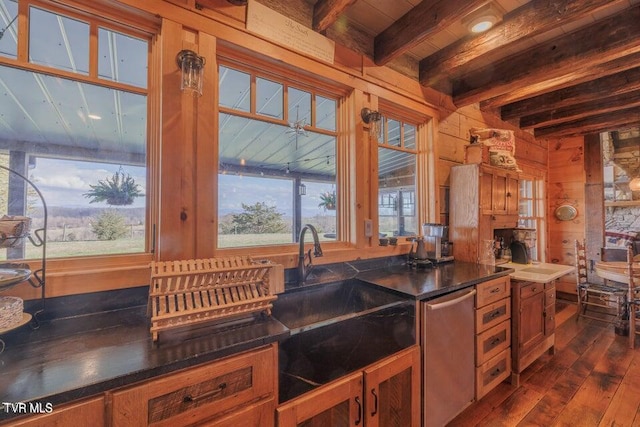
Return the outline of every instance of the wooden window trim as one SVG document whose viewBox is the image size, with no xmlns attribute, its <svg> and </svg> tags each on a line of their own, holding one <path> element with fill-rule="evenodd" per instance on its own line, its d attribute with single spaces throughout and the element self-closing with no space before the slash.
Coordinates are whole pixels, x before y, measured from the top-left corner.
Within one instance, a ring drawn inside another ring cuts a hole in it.
<svg viewBox="0 0 640 427">
<path fill-rule="evenodd" d="M 288 71 L 251 56 L 251 67 L 242 62 L 242 58 L 248 61 L 249 57 L 239 54 L 234 58 L 230 58 L 231 52 L 223 50 L 224 55 L 219 52 L 216 68 L 222 66 L 250 74 L 251 96 L 250 112 L 242 111 L 220 106 L 216 100 L 216 104 L 214 114 L 224 113 L 286 126 L 289 122 L 287 103 L 289 88 L 293 88 L 306 91 L 311 94 L 312 110 L 312 121 L 315 114 L 315 96 L 319 95 L 336 101 L 336 117 L 337 127 L 336 131 L 332 131 L 314 126 L 307 125 L 309 131 L 336 137 L 336 158 L 342 158 L 346 161 L 350 161 L 346 153 L 344 136 L 345 132 L 340 132 L 341 114 L 341 101 L 345 92 L 339 89 L 331 90 L 323 84 L 307 78 L 302 79 Z M 284 88 L 283 107 L 283 120 L 262 115 L 256 113 L 256 78 L 263 78 L 282 84 Z M 227 248 L 218 248 L 218 236 L 216 231 L 214 242 L 214 249 L 216 256 L 232 256 L 245 255 L 249 250 L 254 257 L 267 257 L 277 260 L 287 259 L 287 265 L 291 264 L 290 259 L 292 253 L 298 254 L 299 244 L 295 242 L 285 244 Z M 331 242 L 323 242 L 323 249 L 343 252 L 354 247 L 349 240 L 351 234 L 350 227 L 344 227 L 346 221 L 342 219 L 350 215 L 348 208 L 338 213 L 336 220 L 342 240 Z M 336 173 L 336 187 L 341 188 L 346 187 L 341 184 L 341 168 L 337 164 Z M 215 212 L 217 216 L 217 207 L 218 189 L 216 188 L 214 198 L 216 202 Z M 216 145 L 216 158 L 214 164 L 219 165 L 217 155 L 218 149 Z M 347 206 L 341 198 L 340 206 Z M 216 174 L 219 166 L 215 166 Z"/>
<path fill-rule="evenodd" d="M 17 59 L 0 56 L 0 65 L 18 68 L 28 72 L 34 72 L 147 96 L 147 191 L 145 251 L 131 254 L 103 255 L 47 259 L 46 282 L 46 298 L 51 297 L 148 285 L 148 267 L 152 257 L 152 233 L 158 214 L 154 204 L 157 199 L 154 192 L 158 185 L 158 162 L 154 161 L 159 151 L 160 134 L 156 129 L 160 129 L 158 109 L 161 88 L 157 77 L 150 71 L 160 69 L 150 65 L 159 62 L 159 54 L 154 52 L 154 42 L 160 27 L 158 18 L 133 8 L 99 0 L 90 5 L 73 0 L 56 1 L 18 0 L 18 40 Z M 79 74 L 28 62 L 29 29 L 29 11 L 31 6 L 88 23 L 90 28 L 90 75 Z M 147 89 L 97 77 L 98 45 L 97 36 L 99 27 L 148 41 Z M 15 290 L 16 296 L 26 299 L 38 299 L 41 291 L 28 286 L 17 286 Z M 41 268 L 41 260 L 25 260 L 33 270 Z"/>
</svg>

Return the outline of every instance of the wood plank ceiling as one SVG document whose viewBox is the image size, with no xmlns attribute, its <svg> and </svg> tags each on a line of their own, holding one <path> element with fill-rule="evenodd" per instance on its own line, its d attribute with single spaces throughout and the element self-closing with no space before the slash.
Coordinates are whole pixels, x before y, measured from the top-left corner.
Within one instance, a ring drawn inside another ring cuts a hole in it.
<svg viewBox="0 0 640 427">
<path fill-rule="evenodd" d="M 536 137 L 562 137 L 633 128 L 640 124 L 640 0 L 481 0 L 307 0 L 307 5 L 313 9 L 313 29 L 330 37 L 338 33 L 331 26 L 344 25 L 345 21 L 371 37 L 373 42 L 372 57 L 377 65 L 390 65 L 402 56 L 419 63 L 417 77 L 421 84 L 451 95 L 457 108 L 478 102 L 482 109 L 495 111 L 505 120 L 532 131 Z M 490 7 L 502 14 L 494 27 L 478 35 L 469 35 L 462 22 L 478 9 Z"/>
</svg>

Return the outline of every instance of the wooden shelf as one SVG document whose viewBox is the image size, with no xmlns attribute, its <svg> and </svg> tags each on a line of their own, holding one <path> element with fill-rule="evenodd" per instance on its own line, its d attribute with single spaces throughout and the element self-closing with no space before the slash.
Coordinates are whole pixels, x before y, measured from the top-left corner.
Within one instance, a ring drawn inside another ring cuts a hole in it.
<svg viewBox="0 0 640 427">
<path fill-rule="evenodd" d="M 640 206 L 640 200 L 627 200 L 625 201 L 605 201 L 604 204 L 605 207 L 623 207 Z"/>
</svg>

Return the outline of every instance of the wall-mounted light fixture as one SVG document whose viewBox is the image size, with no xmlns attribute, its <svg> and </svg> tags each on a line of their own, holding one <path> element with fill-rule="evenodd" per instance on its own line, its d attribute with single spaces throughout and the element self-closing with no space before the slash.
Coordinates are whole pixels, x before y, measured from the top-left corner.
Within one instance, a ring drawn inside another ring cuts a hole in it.
<svg viewBox="0 0 640 427">
<path fill-rule="evenodd" d="M 380 125 L 382 117 L 381 113 L 377 112 L 365 107 L 361 111 L 361 118 L 365 124 L 369 125 L 369 132 L 370 136 L 378 136 L 380 132 Z"/>
<path fill-rule="evenodd" d="M 306 185 L 302 183 L 300 183 L 298 187 L 298 195 L 301 196 L 306 195 Z"/>
<path fill-rule="evenodd" d="M 190 50 L 183 50 L 178 53 L 176 60 L 181 72 L 181 90 L 192 90 L 202 96 L 203 74 L 203 70 L 205 63 L 205 58 L 199 56 L 194 52 Z"/>
<path fill-rule="evenodd" d="M 472 33 L 477 34 L 488 30 L 494 26 L 501 18 L 501 13 L 490 3 L 480 8 L 470 14 L 462 20 L 463 25 Z"/>
</svg>

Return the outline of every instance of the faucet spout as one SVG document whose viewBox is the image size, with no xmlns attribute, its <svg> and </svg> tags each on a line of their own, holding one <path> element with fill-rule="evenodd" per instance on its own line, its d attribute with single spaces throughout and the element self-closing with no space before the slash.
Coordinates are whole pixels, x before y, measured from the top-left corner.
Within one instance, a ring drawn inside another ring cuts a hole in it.
<svg viewBox="0 0 640 427">
<path fill-rule="evenodd" d="M 306 254 L 304 247 L 304 239 L 306 231 L 309 230 L 312 234 L 314 249 L 314 257 L 321 257 L 323 254 L 320 244 L 317 231 L 313 225 L 309 224 L 305 224 L 301 229 L 299 236 L 299 250 L 298 273 L 299 284 L 303 284 L 313 267 L 311 254 L 311 250 L 310 248 Z M 305 258 L 309 257 L 309 263 L 305 265 Z"/>
</svg>

